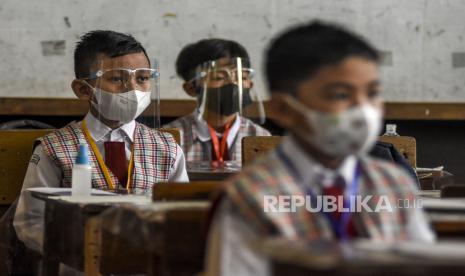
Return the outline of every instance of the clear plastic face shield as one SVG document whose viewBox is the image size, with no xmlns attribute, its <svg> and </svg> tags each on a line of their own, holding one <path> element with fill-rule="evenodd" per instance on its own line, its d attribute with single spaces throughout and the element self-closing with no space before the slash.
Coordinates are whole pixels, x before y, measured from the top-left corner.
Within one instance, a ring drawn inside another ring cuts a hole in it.
<svg viewBox="0 0 465 276">
<path fill-rule="evenodd" d="M 94 93 L 91 102 L 91 111 L 100 121 L 110 126 L 119 126 L 130 123 L 135 120 L 150 127 L 156 128 L 160 128 L 159 107 L 160 98 L 159 95 L 159 73 L 158 64 L 154 59 L 150 60 L 142 52 L 113 58 L 103 58 L 98 63 L 97 70 L 90 73 L 90 77 L 87 81 L 93 88 Z"/>
<path fill-rule="evenodd" d="M 265 120 L 265 114 L 262 102 L 258 94 L 254 93 L 253 88 L 253 80 L 254 72 L 250 65 L 249 60 L 241 58 L 223 58 L 221 59 L 207 62 L 197 68 L 195 82 L 197 90 L 199 117 L 203 119 L 211 127 L 215 129 L 223 129 L 227 126 L 233 124 L 238 115 L 252 120 L 257 123 L 262 124 Z"/>
</svg>

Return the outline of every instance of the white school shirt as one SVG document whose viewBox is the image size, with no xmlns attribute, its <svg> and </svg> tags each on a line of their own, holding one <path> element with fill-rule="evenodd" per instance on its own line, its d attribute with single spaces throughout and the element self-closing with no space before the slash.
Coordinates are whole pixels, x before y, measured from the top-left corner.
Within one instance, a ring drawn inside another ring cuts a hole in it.
<svg viewBox="0 0 465 276">
<path fill-rule="evenodd" d="M 43 201 L 33 198 L 26 190 L 33 187 L 60 187 L 62 176 L 62 172 L 48 156 L 44 151 L 42 146 L 38 145 L 34 151 L 32 160 L 29 164 L 23 184 L 22 188 L 13 222 L 18 238 L 24 242 L 26 246 L 38 252 L 42 252 L 43 241 L 44 213 L 45 205 Z M 96 118 L 89 112 L 85 118 L 88 129 L 100 152 L 104 157 L 104 142 L 110 141 L 125 142 L 126 157 L 129 162 L 131 155 L 131 147 L 133 142 L 134 132 L 136 124 L 134 120 L 118 128 L 113 130 L 104 124 Z M 177 146 L 177 155 L 174 164 L 171 169 L 168 181 L 173 182 L 187 182 L 189 181 L 186 169 L 185 158 L 181 148 L 178 144 Z"/>
<path fill-rule="evenodd" d="M 271 275 L 270 264 L 266 258 L 252 250 L 249 246 L 250 242 L 260 238 L 246 222 L 231 212 L 230 202 L 226 200 L 222 202 L 216 215 L 213 222 L 208 241 L 206 259 L 206 276 L 215 275 L 229 276 L 230 275 L 241 275 L 245 276 L 250 275 Z M 295 140 L 290 136 L 283 139 L 282 147 L 284 154 L 288 156 L 297 172 L 302 177 L 303 183 L 322 183 L 323 187 L 327 187 L 334 183 L 335 178 L 339 175 L 344 178 L 346 185 L 346 195 L 354 177 L 358 159 L 354 156 L 350 156 L 345 159 L 337 170 L 332 170 L 325 167 L 315 161 L 303 151 Z M 427 227 L 426 218 L 424 214 L 420 208 L 412 208 L 413 213 L 408 222 L 407 232 L 412 241 L 427 242 L 434 242 L 435 237 L 431 229 Z M 322 187 L 312 186 L 311 189 L 316 192 Z M 316 182 L 317 178 L 321 182 Z"/>
</svg>

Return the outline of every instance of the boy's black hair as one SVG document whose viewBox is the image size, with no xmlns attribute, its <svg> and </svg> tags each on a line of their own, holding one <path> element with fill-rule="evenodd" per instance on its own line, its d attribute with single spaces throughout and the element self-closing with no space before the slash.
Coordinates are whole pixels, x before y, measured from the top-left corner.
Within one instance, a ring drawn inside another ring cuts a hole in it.
<svg viewBox="0 0 465 276">
<path fill-rule="evenodd" d="M 321 21 L 312 21 L 307 24 L 294 27 L 282 33 L 273 40 L 267 50 L 265 61 L 266 78 L 271 92 L 277 91 L 290 93 L 294 93 L 299 82 L 309 78 L 324 66 L 337 64 L 349 57 L 361 57 L 379 63 L 380 58 L 377 50 L 362 38 L 338 26 L 320 22 Z"/>
<path fill-rule="evenodd" d="M 223 58 L 233 58 L 237 57 L 249 59 L 249 55 L 244 47 L 235 41 L 222 39 L 204 39 L 195 43 L 189 44 L 184 47 L 179 54 L 176 60 L 176 64 L 175 65 L 177 74 L 183 79 L 187 81 L 195 77 L 195 69 L 200 65 L 208 61 Z"/>
<path fill-rule="evenodd" d="M 138 53 L 143 52 L 149 61 L 146 51 L 142 45 L 131 35 L 108 30 L 94 30 L 83 35 L 78 43 L 77 43 L 74 54 L 74 68 L 76 79 L 85 78 L 89 77 L 91 67 L 98 57 L 98 56 L 102 54 L 108 57 L 112 58 L 134 53 Z"/>
</svg>

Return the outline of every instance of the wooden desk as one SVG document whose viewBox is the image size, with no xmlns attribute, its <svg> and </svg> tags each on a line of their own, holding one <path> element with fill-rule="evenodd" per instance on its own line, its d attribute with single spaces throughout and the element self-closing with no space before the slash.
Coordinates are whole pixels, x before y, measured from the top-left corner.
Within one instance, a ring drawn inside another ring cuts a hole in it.
<svg viewBox="0 0 465 276">
<path fill-rule="evenodd" d="M 419 190 L 418 192 L 418 196 L 421 198 L 440 198 L 441 192 L 440 190 Z"/>
<path fill-rule="evenodd" d="M 89 220 L 88 226 L 94 229 L 88 229 L 88 233 L 96 232 L 98 237 L 94 237 L 94 241 L 86 241 L 86 244 L 91 244 L 94 248 L 86 258 L 86 275 L 129 273 L 146 273 L 150 275 L 193 275 L 202 270 L 204 256 L 205 234 L 204 225 L 210 202 L 188 201 L 154 203 L 146 206 L 125 206 L 115 207 L 107 210 L 100 215 Z M 130 248 L 136 257 L 130 255 L 126 248 Z"/>
<path fill-rule="evenodd" d="M 465 212 L 461 213 L 451 213 L 429 212 L 428 215 L 433 227 L 439 238 L 449 238 L 451 237 L 465 239 Z"/>
<path fill-rule="evenodd" d="M 223 167 L 212 167 L 209 161 L 204 162 L 187 162 L 187 171 L 190 181 L 223 181 L 237 173 L 241 171 L 241 165 L 234 162 L 227 162 L 227 165 Z"/>
<path fill-rule="evenodd" d="M 430 191 L 420 191 L 420 198 L 423 202 L 422 204 L 439 239 L 446 238 L 454 238 L 465 239 L 465 198 L 440 198 L 440 190 L 432 190 Z"/>
<path fill-rule="evenodd" d="M 94 196 L 95 201 L 87 203 L 78 203 L 66 201 L 62 197 L 46 195 L 40 193 L 32 192 L 32 196 L 45 202 L 44 242 L 43 255 L 43 266 L 42 275 L 49 276 L 58 275 L 59 262 L 65 264 L 75 269 L 82 271 L 84 270 L 84 233 L 85 225 L 88 219 L 101 213 L 110 207 L 125 204 L 129 201 L 129 197 L 136 200 L 135 196 Z M 152 199 L 142 196 L 137 196 L 137 201 L 144 203 L 150 203 Z"/>
<path fill-rule="evenodd" d="M 334 242 L 324 242 L 304 243 L 296 241 L 272 240 L 265 240 L 256 244 L 255 249 L 269 258 L 271 263 L 272 275 L 346 275 L 461 275 L 465 274 L 465 249 L 465 245 L 455 244 L 455 249 L 462 247 L 461 252 L 453 254 L 453 257 L 437 257 L 417 252 L 412 247 L 408 248 L 403 245 L 391 247 L 378 244 L 370 248 L 362 244 L 347 244 L 343 246 Z M 439 245 L 430 245 L 420 247 L 432 251 Z M 448 244 L 449 247 L 454 245 Z"/>
</svg>

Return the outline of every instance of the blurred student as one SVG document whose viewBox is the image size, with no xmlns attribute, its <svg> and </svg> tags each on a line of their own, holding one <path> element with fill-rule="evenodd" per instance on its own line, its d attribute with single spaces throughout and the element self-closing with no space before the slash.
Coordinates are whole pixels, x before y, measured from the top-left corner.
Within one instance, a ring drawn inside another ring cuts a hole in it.
<svg viewBox="0 0 465 276">
<path fill-rule="evenodd" d="M 266 53 L 266 76 L 272 96 L 271 105 L 278 123 L 290 133 L 275 151 L 257 161 L 228 182 L 210 232 L 207 266 L 209 275 L 265 275 L 269 272 L 266 260 L 248 247 L 259 238 L 270 236 L 303 241 L 326 240 L 338 240 L 345 241 L 358 238 L 364 238 L 376 241 L 419 241 L 430 242 L 435 239 L 422 209 L 413 207 L 417 190 L 413 179 L 403 170 L 391 163 L 367 157 L 367 153 L 375 143 L 381 126 L 383 107 L 380 91 L 379 64 L 378 52 L 367 42 L 358 36 L 337 26 L 319 22 L 312 22 L 289 29 L 273 40 Z M 331 199 L 337 208 L 331 210 L 314 204 L 324 199 Z M 360 204 L 351 201 L 358 196 L 371 208 L 353 209 Z M 297 205 L 291 206 L 293 196 L 303 200 L 311 207 Z M 406 201 L 410 202 L 410 208 L 401 208 L 408 205 L 398 204 Z M 343 211 L 342 207 L 349 207 L 351 211 Z"/>
<path fill-rule="evenodd" d="M 149 191 L 156 182 L 173 181 L 184 182 L 188 181 L 182 149 L 178 146 L 171 135 L 154 130 L 134 120 L 148 107 L 151 101 L 151 91 L 155 90 L 154 81 L 158 76 L 156 70 L 151 69 L 150 61 L 143 46 L 131 36 L 117 32 L 96 30 L 85 34 L 77 44 L 74 55 L 75 78 L 71 84 L 73 91 L 80 100 L 88 102 L 90 110 L 81 122 L 74 122 L 39 139 L 40 143 L 35 149 L 27 170 L 14 220 L 14 224 L 18 237 L 31 249 L 42 252 L 43 236 L 44 203 L 31 197 L 25 190 L 34 187 L 71 187 L 72 168 L 76 158 L 79 144 L 88 144 L 90 161 L 92 168 L 92 187 L 99 189 L 126 189 L 137 192 Z"/>
<path fill-rule="evenodd" d="M 269 136 L 270 132 L 245 117 L 245 109 L 250 109 L 254 104 L 252 97 L 253 80 L 252 79 L 253 71 L 250 67 L 249 55 L 244 47 L 235 41 L 219 39 L 204 39 L 184 47 L 177 57 L 176 66 L 177 74 L 184 80 L 183 89 L 189 95 L 197 98 L 197 106 L 193 113 L 169 123 L 166 127 L 180 128 L 182 135 L 182 147 L 188 161 L 225 161 L 232 160 L 241 163 L 241 146 L 242 138 L 246 136 Z M 238 79 L 239 74 L 243 77 Z"/>
</svg>

